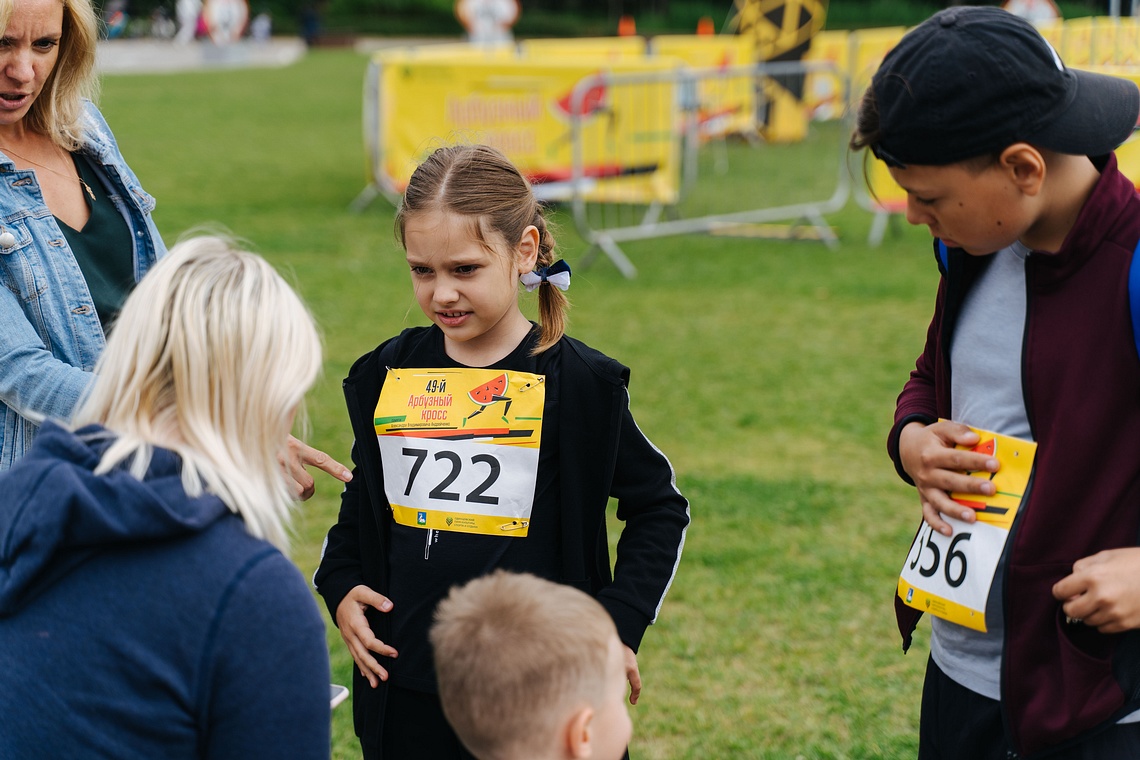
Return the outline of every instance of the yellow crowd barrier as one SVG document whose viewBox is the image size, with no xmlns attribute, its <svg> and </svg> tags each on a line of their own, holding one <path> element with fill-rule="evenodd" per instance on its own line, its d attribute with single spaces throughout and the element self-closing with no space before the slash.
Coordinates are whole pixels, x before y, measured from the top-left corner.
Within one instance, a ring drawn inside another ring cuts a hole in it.
<svg viewBox="0 0 1140 760">
<path fill-rule="evenodd" d="M 401 193 L 415 167 L 437 146 L 454 142 L 487 143 L 500 149 L 535 183 L 556 185 L 573 179 L 571 113 L 577 113 L 584 144 L 590 146 L 590 154 L 581 157 L 581 178 L 591 183 L 586 197 L 601 202 L 639 198 L 644 202 L 673 203 L 679 191 L 679 175 L 675 99 L 673 89 L 664 85 L 641 92 L 637 100 L 615 97 L 601 77 L 581 92 L 574 87 L 585 78 L 610 72 L 647 72 L 675 68 L 680 62 L 668 58 L 632 57 L 564 48 L 555 53 L 553 45 L 528 47 L 535 53 L 529 57 L 510 47 L 494 49 L 450 47 L 388 50 L 375 54 L 370 65 L 370 91 L 366 92 L 366 142 L 369 146 L 372 180 L 377 190 L 394 199 Z"/>
<path fill-rule="evenodd" d="M 809 73 L 807 77 L 804 91 L 804 109 L 810 119 L 827 120 L 842 118 L 845 113 L 847 98 L 847 82 L 850 66 L 851 32 L 841 31 L 822 31 L 814 37 L 808 52 L 804 57 L 805 61 L 830 63 L 833 70 Z"/>
<path fill-rule="evenodd" d="M 650 50 L 654 56 L 675 58 L 691 68 L 725 71 L 724 77 L 704 77 L 695 84 L 694 102 L 687 105 L 695 109 L 699 123 L 699 133 L 702 139 L 721 137 L 731 134 L 752 135 L 758 134 L 760 126 L 757 122 L 756 94 L 753 76 L 727 73 L 753 62 L 753 44 L 750 38 L 738 35 L 697 36 L 691 35 L 662 35 L 651 39 Z"/>
<path fill-rule="evenodd" d="M 680 144 L 695 117 L 702 141 L 731 134 L 758 135 L 769 143 L 801 140 L 811 119 L 843 119 L 857 102 L 883 59 L 907 30 L 901 27 L 849 31 L 816 32 L 803 61 L 825 67 L 807 68 L 801 97 L 794 94 L 797 79 L 755 78 L 744 69 L 755 62 L 755 40 L 747 35 L 628 37 L 540 40 L 488 47 L 454 44 L 385 50 L 371 60 L 365 96 L 365 137 L 369 160 L 370 193 L 397 199 L 416 165 L 437 145 L 460 141 L 489 143 L 500 148 L 553 198 L 572 181 L 590 202 L 671 205 L 682 191 Z M 1134 19 L 1097 18 L 1060 21 L 1038 27 L 1070 67 L 1100 70 L 1140 81 L 1140 24 Z M 903 210 L 906 198 L 882 165 L 872 159 L 869 168 L 870 191 L 857 196 L 863 205 L 882 217 Z M 635 75 L 686 69 L 702 72 L 696 77 L 647 77 L 652 86 L 617 90 L 607 85 L 607 75 Z M 1132 139 L 1117 152 L 1125 175 L 1140 179 L 1140 143 Z"/>
<path fill-rule="evenodd" d="M 625 61 L 644 59 L 648 51 L 648 42 L 644 37 L 636 36 L 620 37 L 535 39 L 519 42 L 518 49 L 520 57 L 539 60 L 547 56 L 570 58 L 581 56 L 608 61 Z"/>
<path fill-rule="evenodd" d="M 1135 131 L 1132 136 L 1115 151 L 1121 172 L 1132 180 L 1135 185 L 1140 189 L 1140 139 Z M 1091 70 L 1128 79 L 1140 86 L 1140 66 L 1108 66 L 1092 68 Z"/>
</svg>

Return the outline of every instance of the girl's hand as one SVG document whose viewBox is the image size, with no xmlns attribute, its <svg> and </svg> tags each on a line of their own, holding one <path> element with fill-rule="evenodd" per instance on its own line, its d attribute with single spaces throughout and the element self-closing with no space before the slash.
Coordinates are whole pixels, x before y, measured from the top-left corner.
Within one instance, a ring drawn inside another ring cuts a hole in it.
<svg viewBox="0 0 1140 760">
<path fill-rule="evenodd" d="M 377 687 L 380 681 L 388 679 L 388 673 L 379 663 L 373 653 L 386 657 L 396 658 L 398 654 L 395 649 L 376 638 L 365 616 L 365 612 L 370 606 L 382 612 L 388 612 L 394 607 L 390 600 L 364 585 L 357 585 L 349 592 L 337 607 L 336 614 L 336 623 L 357 667 L 373 688 Z"/>
<path fill-rule="evenodd" d="M 1124 548 L 1103 551 L 1075 562 L 1072 574 L 1056 583 L 1053 588 L 1054 597 L 1063 602 L 1064 613 L 1073 620 L 1096 628 L 1100 633 L 1110 634 L 1140 628 L 1140 548 Z"/>
<path fill-rule="evenodd" d="M 642 684 L 637 661 L 637 657 L 631 648 L 623 644 L 625 667 L 627 676 L 631 689 L 629 699 L 630 705 L 636 705 L 642 689 Z"/>
<path fill-rule="evenodd" d="M 955 502 L 949 496 L 950 492 L 972 493 L 989 496 L 995 494 L 995 487 L 990 480 L 969 476 L 968 472 L 986 471 L 991 473 L 998 472 L 998 460 L 985 454 L 954 448 L 959 445 L 971 447 L 979 443 L 979 436 L 964 425 L 946 420 L 928 425 L 913 421 L 904 427 L 899 437 L 899 456 L 904 470 L 915 483 L 919 495 L 924 521 L 934 529 L 947 536 L 952 534 L 951 526 L 942 518 L 943 513 L 971 524 L 977 519 L 974 511 Z"/>
</svg>

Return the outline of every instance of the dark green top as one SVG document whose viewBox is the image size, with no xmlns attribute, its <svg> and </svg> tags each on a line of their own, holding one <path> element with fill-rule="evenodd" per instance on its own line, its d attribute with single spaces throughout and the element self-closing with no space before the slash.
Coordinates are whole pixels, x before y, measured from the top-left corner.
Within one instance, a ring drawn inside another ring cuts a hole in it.
<svg viewBox="0 0 1140 760">
<path fill-rule="evenodd" d="M 75 230 L 57 218 L 61 230 L 84 276 L 105 334 L 118 316 L 123 303 L 135 284 L 133 241 L 127 223 L 112 201 L 89 158 L 74 152 L 72 157 L 79 174 L 96 197 L 93 202 L 84 187 L 83 194 L 91 215 L 82 230 Z"/>
</svg>

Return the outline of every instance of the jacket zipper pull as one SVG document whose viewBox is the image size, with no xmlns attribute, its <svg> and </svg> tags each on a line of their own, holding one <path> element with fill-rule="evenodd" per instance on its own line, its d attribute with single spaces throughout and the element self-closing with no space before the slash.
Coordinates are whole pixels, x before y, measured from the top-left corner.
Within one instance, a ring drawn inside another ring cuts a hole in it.
<svg viewBox="0 0 1140 760">
<path fill-rule="evenodd" d="M 434 530 L 432 529 L 428 529 L 427 534 L 427 538 L 425 546 L 424 557 L 425 560 L 429 560 L 430 552 Z"/>
</svg>

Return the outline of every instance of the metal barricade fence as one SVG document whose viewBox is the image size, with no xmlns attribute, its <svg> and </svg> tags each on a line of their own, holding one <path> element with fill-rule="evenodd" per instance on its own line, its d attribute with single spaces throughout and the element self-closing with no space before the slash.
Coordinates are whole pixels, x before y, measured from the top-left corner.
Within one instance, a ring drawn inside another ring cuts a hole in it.
<svg viewBox="0 0 1140 760">
<path fill-rule="evenodd" d="M 385 123 L 382 111 L 381 86 L 382 64 L 374 58 L 369 61 L 363 87 L 363 134 L 368 170 L 369 182 L 350 204 L 350 210 L 359 213 L 369 206 L 378 196 L 382 196 L 395 207 L 399 204 L 401 192 L 389 179 L 383 169 L 383 134 L 380 127 Z"/>
<path fill-rule="evenodd" d="M 845 121 L 811 125 L 805 140 L 784 144 L 768 143 L 761 134 L 774 106 L 769 94 L 772 84 L 815 72 L 840 73 L 828 62 L 783 62 L 743 66 L 696 69 L 679 66 L 666 72 L 600 73 L 582 79 L 568 99 L 573 161 L 568 181 L 536 186 L 536 193 L 545 199 L 569 203 L 576 227 L 589 246 L 580 265 L 587 266 L 604 253 L 626 277 L 635 277 L 636 269 L 619 244 L 682 234 L 712 234 L 816 239 L 835 249 L 839 242 L 823 215 L 842 209 L 850 193 Z M 641 143 L 656 143 L 659 152 L 633 159 L 626 153 Z M 612 139 L 619 125 L 597 129 L 598 119 L 622 120 L 623 144 Z M 660 138 L 666 130 L 669 137 L 662 148 Z M 640 189 L 630 185 L 640 177 Z M 773 222 L 790 222 L 779 228 Z"/>
<path fill-rule="evenodd" d="M 637 272 L 619 244 L 681 234 L 705 234 L 793 237 L 818 240 L 835 249 L 838 240 L 823 216 L 844 207 L 851 181 L 845 167 L 846 136 L 843 122 L 812 123 L 804 139 L 778 144 L 764 138 L 775 109 L 770 93 L 773 84 L 819 71 L 846 79 L 830 62 L 793 62 L 692 69 L 680 62 L 654 71 L 624 72 L 604 71 L 579 79 L 567 95 L 552 106 L 567 131 L 545 148 L 548 152 L 570 144 L 569 164 L 532 179 L 539 199 L 569 204 L 576 227 L 589 246 L 579 266 L 587 266 L 602 252 L 629 278 Z M 370 182 L 351 204 L 359 212 L 379 195 L 397 206 L 403 189 L 392 170 L 391 125 L 405 104 L 385 91 L 385 62 L 372 60 L 364 81 L 364 135 Z M 771 222 L 791 222 L 777 229 Z M 424 134 L 425 146 L 435 139 Z M 802 108 L 798 101 L 783 106 Z"/>
</svg>

